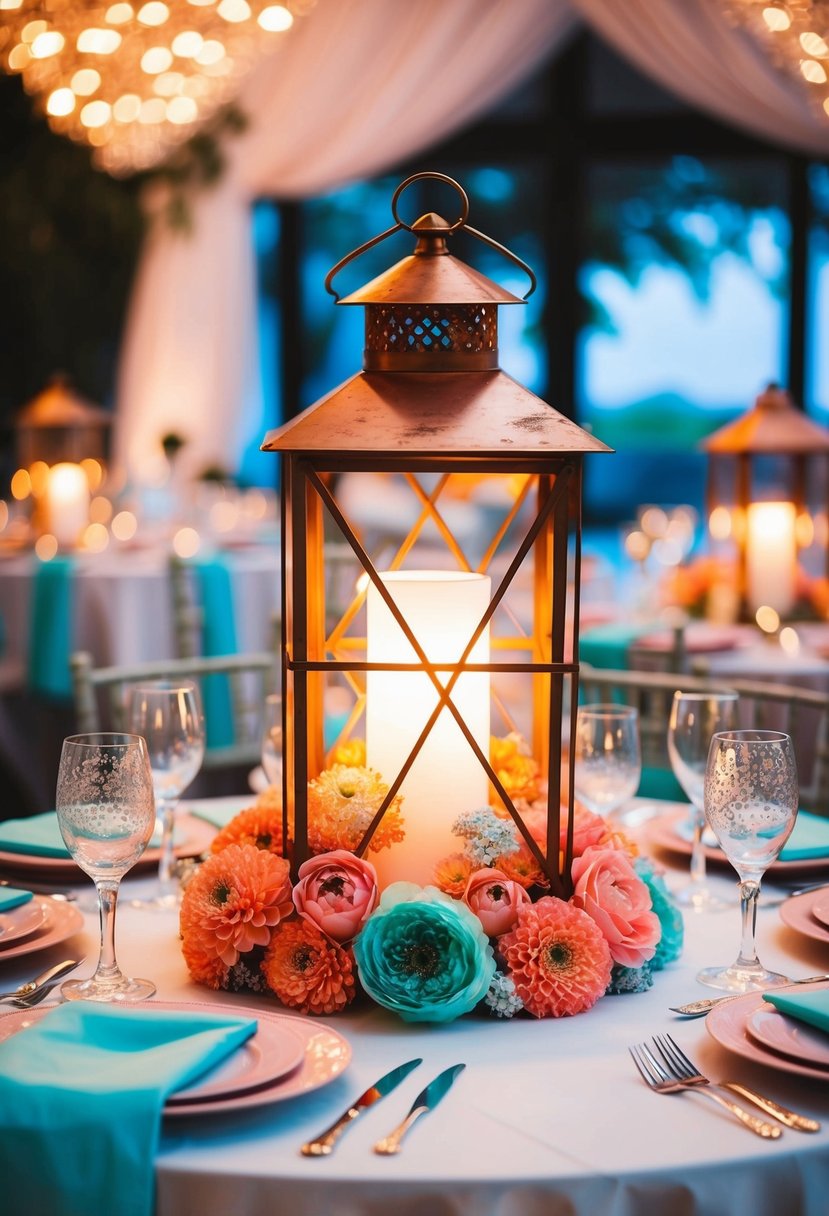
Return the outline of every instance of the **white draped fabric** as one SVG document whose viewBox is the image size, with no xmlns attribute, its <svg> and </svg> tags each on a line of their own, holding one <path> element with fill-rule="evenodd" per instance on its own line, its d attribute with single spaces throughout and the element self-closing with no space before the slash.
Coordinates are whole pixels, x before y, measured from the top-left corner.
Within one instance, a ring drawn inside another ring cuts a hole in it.
<svg viewBox="0 0 829 1216">
<path fill-rule="evenodd" d="M 218 187 L 197 197 L 191 233 L 183 234 L 156 223 L 147 242 L 131 299 L 121 363 L 115 433 L 115 458 L 121 470 L 140 470 L 156 457 L 162 434 L 175 430 L 188 440 L 178 459 L 184 472 L 195 473 L 210 463 L 232 468 L 250 439 L 262 437 L 255 316 L 255 275 L 249 204 L 258 194 L 305 197 L 372 174 L 445 137 L 494 104 L 547 57 L 575 22 L 565 0 L 415 0 L 390 5 L 388 0 L 319 0 L 316 9 L 296 24 L 280 51 L 263 61 L 239 101 L 252 123 L 248 133 L 228 146 L 229 166 Z"/>
<path fill-rule="evenodd" d="M 157 223 L 149 235 L 135 282 L 121 358 L 114 452 L 121 470 L 140 470 L 157 454 L 161 435 L 174 429 L 188 439 L 179 461 L 186 474 L 212 463 L 233 468 L 245 447 L 262 436 L 262 409 L 256 333 L 256 289 L 249 203 L 259 194 L 303 198 L 376 173 L 417 153 L 486 111 L 558 48 L 580 17 L 602 38 L 668 89 L 719 118 L 780 143 L 824 156 L 829 152 L 829 122 L 811 108 L 804 89 L 773 66 L 758 44 L 743 30 L 725 21 L 721 0 L 434 0 L 390 5 L 388 0 L 318 0 L 317 7 L 297 24 L 279 50 L 263 61 L 243 92 L 240 104 L 252 121 L 248 133 L 228 146 L 229 166 L 219 185 L 195 199 L 192 233 L 182 234 Z"/>
<path fill-rule="evenodd" d="M 601 38 L 662 87 L 722 121 L 747 129 L 754 135 L 822 157 L 829 155 L 829 120 L 809 100 L 806 84 L 774 66 L 761 44 L 744 27 L 732 25 L 724 18 L 724 0 L 602 0 L 569 0 L 572 5 Z"/>
</svg>

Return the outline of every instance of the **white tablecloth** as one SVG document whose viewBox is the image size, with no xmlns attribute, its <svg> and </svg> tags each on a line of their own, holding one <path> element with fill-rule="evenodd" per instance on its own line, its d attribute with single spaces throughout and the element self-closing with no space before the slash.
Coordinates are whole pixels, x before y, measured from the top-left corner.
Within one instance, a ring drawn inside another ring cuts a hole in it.
<svg viewBox="0 0 829 1216">
<path fill-rule="evenodd" d="M 738 951 L 739 919 L 737 905 L 725 912 L 687 917 L 687 944 L 682 959 L 657 975 L 649 993 L 603 998 L 591 1012 L 569 1019 L 503 1023 L 475 1016 L 444 1026 L 407 1026 L 377 1007 L 329 1020 L 353 1044 L 353 1062 L 336 1082 L 303 1098 L 237 1114 L 166 1121 L 157 1167 L 159 1216 L 543 1216 L 825 1216 L 829 1206 L 829 1083 L 804 1082 L 733 1058 L 709 1038 L 704 1020 L 682 1021 L 667 1006 L 712 993 L 694 982 L 703 964 L 731 962 Z M 668 1030 L 710 1076 L 743 1081 L 824 1122 L 824 1131 L 812 1136 L 787 1130 L 777 1142 L 762 1141 L 698 1095 L 658 1096 L 648 1091 L 635 1072 L 626 1047 Z M 119 909 L 118 955 L 125 971 L 154 978 L 160 998 L 255 1005 L 264 998 L 212 993 L 190 983 L 180 953 L 175 914 L 135 910 L 124 899 Z M 386 1070 L 418 1054 L 425 1061 L 401 1086 L 350 1128 L 330 1159 L 305 1159 L 297 1151 Z M 829 970 L 828 951 L 784 928 L 775 907 L 759 912 L 758 940 L 763 961 L 794 976 Z M 442 1104 L 415 1128 L 398 1158 L 378 1158 L 370 1146 L 401 1119 L 418 1090 L 443 1068 L 459 1060 L 468 1066 Z M 96 921 L 89 916 L 86 934 L 34 959 L 0 963 L 0 986 L 5 988 L 76 949 L 97 954 Z M 726 891 L 733 883 L 724 876 L 717 883 Z M 670 882 L 684 880 L 677 869 Z"/>
<path fill-rule="evenodd" d="M 73 607 L 73 649 L 90 651 L 95 665 L 126 665 L 171 657 L 175 654 L 172 601 L 167 552 L 161 549 L 126 550 L 77 555 Z M 280 602 L 279 551 L 277 545 L 237 549 L 224 555 L 230 569 L 239 650 L 260 651 L 273 647 L 273 621 Z M 30 642 L 31 599 L 35 558 L 28 554 L 4 559 L 0 565 L 0 613 L 6 633 L 6 653 L 19 659 L 23 671 Z"/>
</svg>

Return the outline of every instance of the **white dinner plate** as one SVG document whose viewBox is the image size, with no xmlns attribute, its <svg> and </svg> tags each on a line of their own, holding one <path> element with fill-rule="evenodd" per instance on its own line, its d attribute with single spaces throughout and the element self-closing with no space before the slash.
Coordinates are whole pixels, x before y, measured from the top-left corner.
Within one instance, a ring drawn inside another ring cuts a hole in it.
<svg viewBox="0 0 829 1216">
<path fill-rule="evenodd" d="M 765 1008 L 757 1009 L 747 1020 L 748 1033 L 761 1045 L 789 1058 L 819 1067 L 829 1068 L 829 1035 L 814 1027 L 782 1013 L 765 1003 Z"/>
<path fill-rule="evenodd" d="M 37 952 L 62 942 L 81 930 L 84 925 L 84 916 L 74 903 L 45 897 L 35 896 L 35 901 L 44 905 L 47 909 L 47 918 L 40 929 L 0 950 L 0 966 L 10 959 Z"/>
<path fill-rule="evenodd" d="M 48 918 L 48 907 L 46 901 L 32 898 L 25 903 L 0 914 L 0 953 L 11 943 L 32 934 L 45 926 Z"/>
<path fill-rule="evenodd" d="M 333 1081 L 344 1071 L 351 1059 L 351 1045 L 336 1031 L 311 1019 L 240 1005 L 224 1006 L 199 1002 L 170 1002 L 151 1000 L 143 1004 L 113 1005 L 113 1010 L 125 1009 L 133 1013 L 140 1011 L 152 1016 L 152 1010 L 177 1011 L 222 1012 L 257 1018 L 257 1032 L 230 1057 L 206 1075 L 169 1098 L 163 1112 L 166 1117 L 184 1117 L 225 1112 L 275 1103 L 307 1093 Z M 0 1014 L 0 1042 L 34 1024 L 49 1013 L 49 1009 L 38 1007 Z M 292 1058 L 293 1066 L 285 1070 Z"/>
<path fill-rule="evenodd" d="M 749 1021 L 758 1010 L 769 1008 L 761 993 L 751 993 L 727 1000 L 713 1007 L 705 1019 L 706 1030 L 722 1047 L 745 1059 L 791 1075 L 804 1076 L 829 1084 L 829 1069 L 798 1061 L 769 1048 L 757 1041 L 749 1031 Z"/>
</svg>

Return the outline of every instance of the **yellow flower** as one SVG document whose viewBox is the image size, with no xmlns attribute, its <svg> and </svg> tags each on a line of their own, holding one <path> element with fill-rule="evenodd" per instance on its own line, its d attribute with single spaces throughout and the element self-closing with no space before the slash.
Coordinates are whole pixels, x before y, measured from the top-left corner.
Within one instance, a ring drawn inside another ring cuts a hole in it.
<svg viewBox="0 0 829 1216">
<path fill-rule="evenodd" d="M 503 738 L 492 736 L 490 740 L 490 762 L 504 788 L 514 802 L 518 797 L 532 803 L 539 795 L 538 777 L 539 773 L 539 765 L 526 749 L 526 745 L 519 735 L 513 733 Z"/>
<path fill-rule="evenodd" d="M 336 764 L 321 773 L 308 787 L 308 832 L 310 848 L 315 854 L 341 848 L 355 851 L 388 792 L 388 786 L 376 771 L 362 767 Z M 404 839 L 403 821 L 400 812 L 402 798 L 397 794 L 387 809 L 372 838 L 369 849 L 375 852 Z"/>
</svg>

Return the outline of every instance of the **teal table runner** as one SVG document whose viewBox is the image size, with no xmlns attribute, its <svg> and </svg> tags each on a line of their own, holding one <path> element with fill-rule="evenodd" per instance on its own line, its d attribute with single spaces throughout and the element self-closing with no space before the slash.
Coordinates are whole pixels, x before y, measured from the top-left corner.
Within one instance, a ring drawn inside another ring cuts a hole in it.
<svg viewBox="0 0 829 1216">
<path fill-rule="evenodd" d="M 75 563 L 73 558 L 57 556 L 46 562 L 35 559 L 30 616 L 30 628 L 27 677 L 29 688 L 34 692 L 50 698 L 68 700 L 73 695 L 69 658 L 72 648 L 74 595 L 73 590 Z"/>
</svg>

